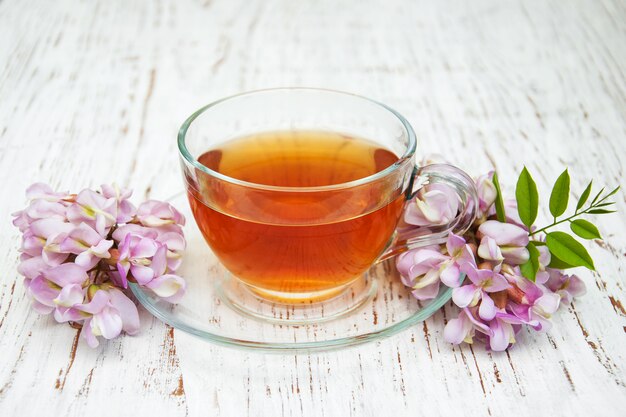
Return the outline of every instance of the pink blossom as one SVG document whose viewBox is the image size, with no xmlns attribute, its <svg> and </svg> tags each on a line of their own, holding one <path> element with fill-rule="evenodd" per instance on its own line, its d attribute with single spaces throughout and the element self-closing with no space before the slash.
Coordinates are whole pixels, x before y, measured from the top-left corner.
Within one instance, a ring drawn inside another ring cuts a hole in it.
<svg viewBox="0 0 626 417">
<path fill-rule="evenodd" d="M 506 274 L 507 279 L 523 292 L 523 297 L 515 302 L 509 302 L 509 307 L 513 314 L 517 317 L 525 324 L 529 325 L 538 331 L 543 330 L 547 330 L 551 325 L 550 319 L 552 314 L 557 311 L 560 299 L 559 295 L 540 285 L 534 283 L 525 278 L 516 269 L 515 274 Z"/>
<path fill-rule="evenodd" d="M 481 240 L 480 244 L 478 248 L 477 253 L 482 259 L 490 261 L 496 261 L 499 265 L 504 259 L 502 253 L 499 246 L 497 245 L 496 240 L 488 236 L 484 236 Z"/>
<path fill-rule="evenodd" d="M 546 285 L 550 290 L 559 295 L 562 302 L 566 304 L 570 304 L 574 297 L 578 297 L 584 295 L 586 292 L 586 287 L 583 281 L 576 275 L 567 275 L 556 269 L 548 268 L 547 273 L 549 276 Z"/>
<path fill-rule="evenodd" d="M 40 275 L 42 271 L 51 268 L 41 256 L 31 256 L 24 253 L 20 255 L 20 263 L 18 264 L 17 271 L 27 279 L 33 279 L 39 275 Z"/>
<path fill-rule="evenodd" d="M 104 235 L 106 230 L 116 223 L 117 213 L 117 203 L 115 198 L 106 198 L 101 194 L 89 189 L 85 189 L 78 194 L 74 203 L 69 206 L 67 210 L 67 217 L 72 223 L 79 224 L 83 222 L 89 225 L 100 233 Z"/>
<path fill-rule="evenodd" d="M 53 238 L 58 235 L 67 233 L 73 228 L 72 224 L 65 222 L 61 219 L 56 217 L 39 219 L 32 222 L 28 228 L 24 231 L 21 251 L 31 256 L 38 256 L 42 255 L 43 250 L 46 245 L 49 238 Z"/>
<path fill-rule="evenodd" d="M 505 261 L 515 264 L 524 264 L 529 258 L 529 254 L 526 248 L 528 244 L 529 240 L 528 232 L 516 225 L 507 223 L 503 223 L 493 220 L 484 222 L 478 229 L 478 232 L 494 240 L 500 250 L 501 254 Z M 483 248 L 483 252 L 478 254 L 481 256 L 490 254 L 485 252 L 485 248 Z"/>
<path fill-rule="evenodd" d="M 58 321 L 83 321 L 83 329 L 81 335 L 86 341 L 90 347 L 97 347 L 99 344 L 97 336 L 101 336 L 107 339 L 112 339 L 118 336 L 122 330 L 129 334 L 136 334 L 139 329 L 139 317 L 135 304 L 119 290 L 110 286 L 99 288 L 95 286 L 95 292 L 89 302 L 85 304 L 76 304 L 58 315 Z"/>
<path fill-rule="evenodd" d="M 484 214 L 488 213 L 489 210 L 495 201 L 497 194 L 495 186 L 492 180 L 495 171 L 490 171 L 490 172 L 477 178 L 475 182 L 478 196 L 479 204 L 479 211 Z"/>
<path fill-rule="evenodd" d="M 137 210 L 137 218 L 142 225 L 147 226 L 162 226 L 170 224 L 174 224 L 185 225 L 185 217 L 169 203 L 155 200 L 148 200 L 140 205 Z"/>
<path fill-rule="evenodd" d="M 77 322 L 83 325 L 82 336 L 92 348 L 98 345 L 98 335 L 110 340 L 124 331 L 131 335 L 139 330 L 139 319 L 136 305 L 114 285 L 127 288 L 129 277 L 164 300 L 170 302 L 177 302 L 186 290 L 185 280 L 173 273 L 180 265 L 185 243 L 182 228 L 184 217 L 168 203 L 150 201 L 142 205 L 141 216 L 128 200 L 132 192 L 115 186 L 103 185 L 100 193 L 87 189 L 76 195 L 55 192 L 46 184 L 35 184 L 27 189 L 27 197 L 31 200 L 26 208 L 13 214 L 13 223 L 23 234 L 18 272 L 24 276 L 24 284 L 32 300 L 32 308 L 42 314 L 54 313 L 54 318 L 60 322 Z"/>
<path fill-rule="evenodd" d="M 442 254 L 437 248 L 428 247 L 410 250 L 400 255 L 397 259 L 397 268 L 401 275 L 402 282 L 407 286 L 413 289 L 412 293 L 417 299 L 422 300 L 432 299 L 437 295 L 439 291 L 441 267 L 445 261 L 449 261 L 450 257 Z"/>
<path fill-rule="evenodd" d="M 489 323 L 489 330 L 487 342 L 492 351 L 503 351 L 516 342 L 515 337 L 518 332 L 521 328 L 522 321 L 515 316 L 500 310 Z"/>
<path fill-rule="evenodd" d="M 159 232 L 155 229 L 157 228 L 143 226 L 139 224 L 130 223 L 119 226 L 113 233 L 112 236 L 114 240 L 120 242 L 124 241 L 127 235 L 130 234 L 155 240 L 159 236 Z"/>
<path fill-rule="evenodd" d="M 163 232 L 157 237 L 156 241 L 164 245 L 167 249 L 166 255 L 168 268 L 173 271 L 179 268 L 182 262 L 182 253 L 186 246 L 186 242 L 182 234 L 177 232 Z"/>
<path fill-rule="evenodd" d="M 465 264 L 476 265 L 473 253 L 463 237 L 450 233 L 447 240 L 446 249 L 450 258 L 448 260 L 444 261 L 440 268 L 440 279 L 446 286 L 454 288 L 461 285 L 461 267 Z"/>
<path fill-rule="evenodd" d="M 88 270 L 92 268 L 102 259 L 106 259 L 110 258 L 109 250 L 112 246 L 114 242 L 111 240 L 107 240 L 100 234 L 91 227 L 85 223 L 82 223 L 78 226 L 73 228 L 66 237 L 60 244 L 60 250 L 78 255 L 74 262 Z"/>
<path fill-rule="evenodd" d="M 133 218 L 137 210 L 133 204 L 128 200 L 132 195 L 132 190 L 118 187 L 117 184 L 110 185 L 104 184 L 101 187 L 102 195 L 108 199 L 114 198 L 117 204 L 117 217 L 116 219 L 117 223 L 126 223 Z"/>
<path fill-rule="evenodd" d="M 135 280 L 141 285 L 146 283 L 153 279 L 156 275 L 152 267 L 153 262 L 157 261 L 157 267 L 160 267 L 159 262 L 166 263 L 166 252 L 165 247 L 157 256 L 157 251 L 161 245 L 154 240 L 129 233 L 119 245 L 119 257 L 117 261 L 117 270 L 120 275 L 122 288 L 127 288 L 128 273 L 130 272 Z"/>
<path fill-rule="evenodd" d="M 426 186 L 420 190 L 414 200 L 408 204 L 404 215 L 404 219 L 406 223 L 418 226 L 427 226 L 440 225 L 449 223 L 456 217 L 459 207 L 459 200 L 457 195 L 451 187 L 443 184 L 433 184 Z"/>
<path fill-rule="evenodd" d="M 549 272 L 547 271 L 547 267 L 551 261 L 551 254 L 547 246 L 544 245 L 536 246 L 539 253 L 539 259 L 538 257 L 539 267 L 538 271 L 536 274 L 535 282 L 539 284 L 545 284 L 549 278 Z"/>
<path fill-rule="evenodd" d="M 501 274 L 489 269 L 477 269 L 474 265 L 468 264 L 464 264 L 461 269 L 467 276 L 472 283 L 454 289 L 452 297 L 454 303 L 461 308 L 470 307 L 475 307 L 481 301 L 479 309 L 479 316 L 485 320 L 490 320 L 496 315 L 496 308 L 493 300 L 486 293 L 502 291 L 510 287 L 507 281 Z"/>
<path fill-rule="evenodd" d="M 184 280 L 178 276 L 167 272 L 168 271 L 167 262 L 167 247 L 161 244 L 153 257 L 150 267 L 154 273 L 154 277 L 150 280 L 146 282 L 140 282 L 138 279 L 138 284 L 146 287 L 150 289 L 158 296 L 164 300 L 170 302 L 176 302 L 184 295 L 186 288 L 186 284 Z"/>
<path fill-rule="evenodd" d="M 36 308 L 40 313 L 46 314 L 52 312 L 57 305 L 55 301 L 60 295 L 63 288 L 74 284 L 81 285 L 87 281 L 88 277 L 84 269 L 77 265 L 72 263 L 67 263 L 42 271 L 42 273 L 30 281 L 28 288 L 29 292 L 37 303 Z"/>
<path fill-rule="evenodd" d="M 477 331 L 483 334 L 488 335 L 490 332 L 489 326 L 473 315 L 477 312 L 477 308 L 463 308 L 460 312 L 457 318 L 449 320 L 444 329 L 444 339 L 448 342 L 454 344 L 459 344 L 463 342 L 472 343 Z"/>
<path fill-rule="evenodd" d="M 413 249 L 400 255 L 397 261 L 397 267 L 405 284 L 413 289 L 413 295 L 420 300 L 431 299 L 439 293 L 439 281 L 450 287 L 458 287 L 461 282 L 461 266 L 466 263 L 475 265 L 473 253 L 462 237 L 450 233 L 446 246 L 447 255 L 441 253 L 437 246 Z"/>
<path fill-rule="evenodd" d="M 43 200 L 51 202 L 58 202 L 62 200 L 66 200 L 72 197 L 68 192 L 55 192 L 48 184 L 42 183 L 35 183 L 26 188 L 26 197 L 30 200 Z"/>
</svg>

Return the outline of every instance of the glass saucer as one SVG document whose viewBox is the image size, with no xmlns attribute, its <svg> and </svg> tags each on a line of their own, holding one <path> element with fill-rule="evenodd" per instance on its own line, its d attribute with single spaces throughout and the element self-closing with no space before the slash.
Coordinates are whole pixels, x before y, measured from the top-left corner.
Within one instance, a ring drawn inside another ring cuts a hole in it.
<svg viewBox="0 0 626 417">
<path fill-rule="evenodd" d="M 322 303 L 307 305 L 288 305 L 259 299 L 235 278 L 221 265 L 204 240 L 194 220 L 185 194 L 181 193 L 168 200 L 185 215 L 187 223 L 184 229 L 187 245 L 182 264 L 177 273 L 187 281 L 187 292 L 178 304 L 174 305 L 160 300 L 150 292 L 131 283 L 132 291 L 141 304 L 156 317 L 171 326 L 219 345 L 272 352 L 314 351 L 334 349 L 360 344 L 390 336 L 426 319 L 445 304 L 451 297 L 452 290 L 443 285 L 436 298 L 427 302 L 419 302 L 401 282 L 392 259 L 375 265 L 354 285 L 359 286 L 360 293 L 365 295 L 359 303 L 341 312 L 342 298 L 349 297 L 352 289 L 348 288 L 345 292 L 333 299 Z M 336 309 L 330 315 L 324 312 L 329 309 Z"/>
</svg>

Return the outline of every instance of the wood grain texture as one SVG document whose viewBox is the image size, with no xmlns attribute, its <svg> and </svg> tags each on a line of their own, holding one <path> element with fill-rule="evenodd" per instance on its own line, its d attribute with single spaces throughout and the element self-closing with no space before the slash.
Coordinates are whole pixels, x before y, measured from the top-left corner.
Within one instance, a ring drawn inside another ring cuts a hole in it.
<svg viewBox="0 0 626 417">
<path fill-rule="evenodd" d="M 51 415 L 162 415 L 267 416 L 448 415 L 622 415 L 626 402 L 626 282 L 626 199 L 618 193 L 618 214 L 597 219 L 607 241 L 588 243 L 599 272 L 580 272 L 589 287 L 587 295 L 559 313 L 549 334 L 522 331 L 519 345 L 505 353 L 487 353 L 482 346 L 451 347 L 442 338 L 444 323 L 454 312 L 449 306 L 424 323 L 392 338 L 352 349 L 308 355 L 266 355 L 216 347 L 171 329 L 142 312 L 142 333 L 103 344 L 93 351 L 78 339 L 78 331 L 31 312 L 17 269 L 19 233 L 10 225 L 9 214 L 24 205 L 23 189 L 33 181 L 45 181 L 58 188 L 73 189 L 113 181 L 134 187 L 137 197 L 160 196 L 180 184 L 174 137 L 182 120 L 201 105 L 232 93 L 265 87 L 299 85 L 333 88 L 359 93 L 390 104 L 407 117 L 419 135 L 421 153 L 439 152 L 474 175 L 496 166 L 505 189 L 511 193 L 516 174 L 524 164 L 536 177 L 542 197 L 565 165 L 571 168 L 573 191 L 580 193 L 591 176 L 599 184 L 626 186 L 626 2 L 618 0 L 534 1 L 270 1 L 30 1 L 0 0 L 0 179 L 4 195 L 0 206 L 0 342 L 0 416 Z"/>
</svg>

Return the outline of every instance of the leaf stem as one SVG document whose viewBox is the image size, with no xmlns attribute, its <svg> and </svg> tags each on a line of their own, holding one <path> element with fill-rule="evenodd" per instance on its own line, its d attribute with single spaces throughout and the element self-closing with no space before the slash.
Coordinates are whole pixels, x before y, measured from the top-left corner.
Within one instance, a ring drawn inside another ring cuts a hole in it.
<svg viewBox="0 0 626 417">
<path fill-rule="evenodd" d="M 586 214 L 587 212 L 595 207 L 594 205 L 590 205 L 588 208 L 580 212 L 576 212 L 572 215 L 571 216 L 558 221 L 556 221 L 556 217 L 553 222 L 553 223 L 549 225 L 537 230 L 530 233 L 529 232 L 529 236 L 532 236 L 539 233 L 544 231 L 552 227 L 565 222 L 570 221 L 574 218 L 581 215 Z"/>
</svg>

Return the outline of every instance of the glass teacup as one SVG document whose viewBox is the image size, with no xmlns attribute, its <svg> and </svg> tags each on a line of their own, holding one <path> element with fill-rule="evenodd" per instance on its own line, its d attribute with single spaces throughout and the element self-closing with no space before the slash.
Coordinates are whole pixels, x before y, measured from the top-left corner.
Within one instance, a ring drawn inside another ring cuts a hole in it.
<svg viewBox="0 0 626 417">
<path fill-rule="evenodd" d="M 394 256 L 412 247 L 439 243 L 452 231 L 462 234 L 475 219 L 476 191 L 470 178 L 458 168 L 443 164 L 418 167 L 415 162 L 416 140 L 413 129 L 403 116 L 381 103 L 352 94 L 328 90 L 301 88 L 277 88 L 236 95 L 205 106 L 188 118 L 179 130 L 178 143 L 187 193 L 194 217 L 205 239 L 222 264 L 234 278 L 224 293 L 231 303 L 243 310 L 250 308 L 250 300 L 290 306 L 303 304 L 338 305 L 337 312 L 351 311 L 370 294 L 366 271 L 376 263 Z M 449 224 L 418 228 L 403 227 L 402 216 L 405 206 L 425 184 L 445 183 L 456 192 L 460 208 L 457 215 Z"/>
</svg>

